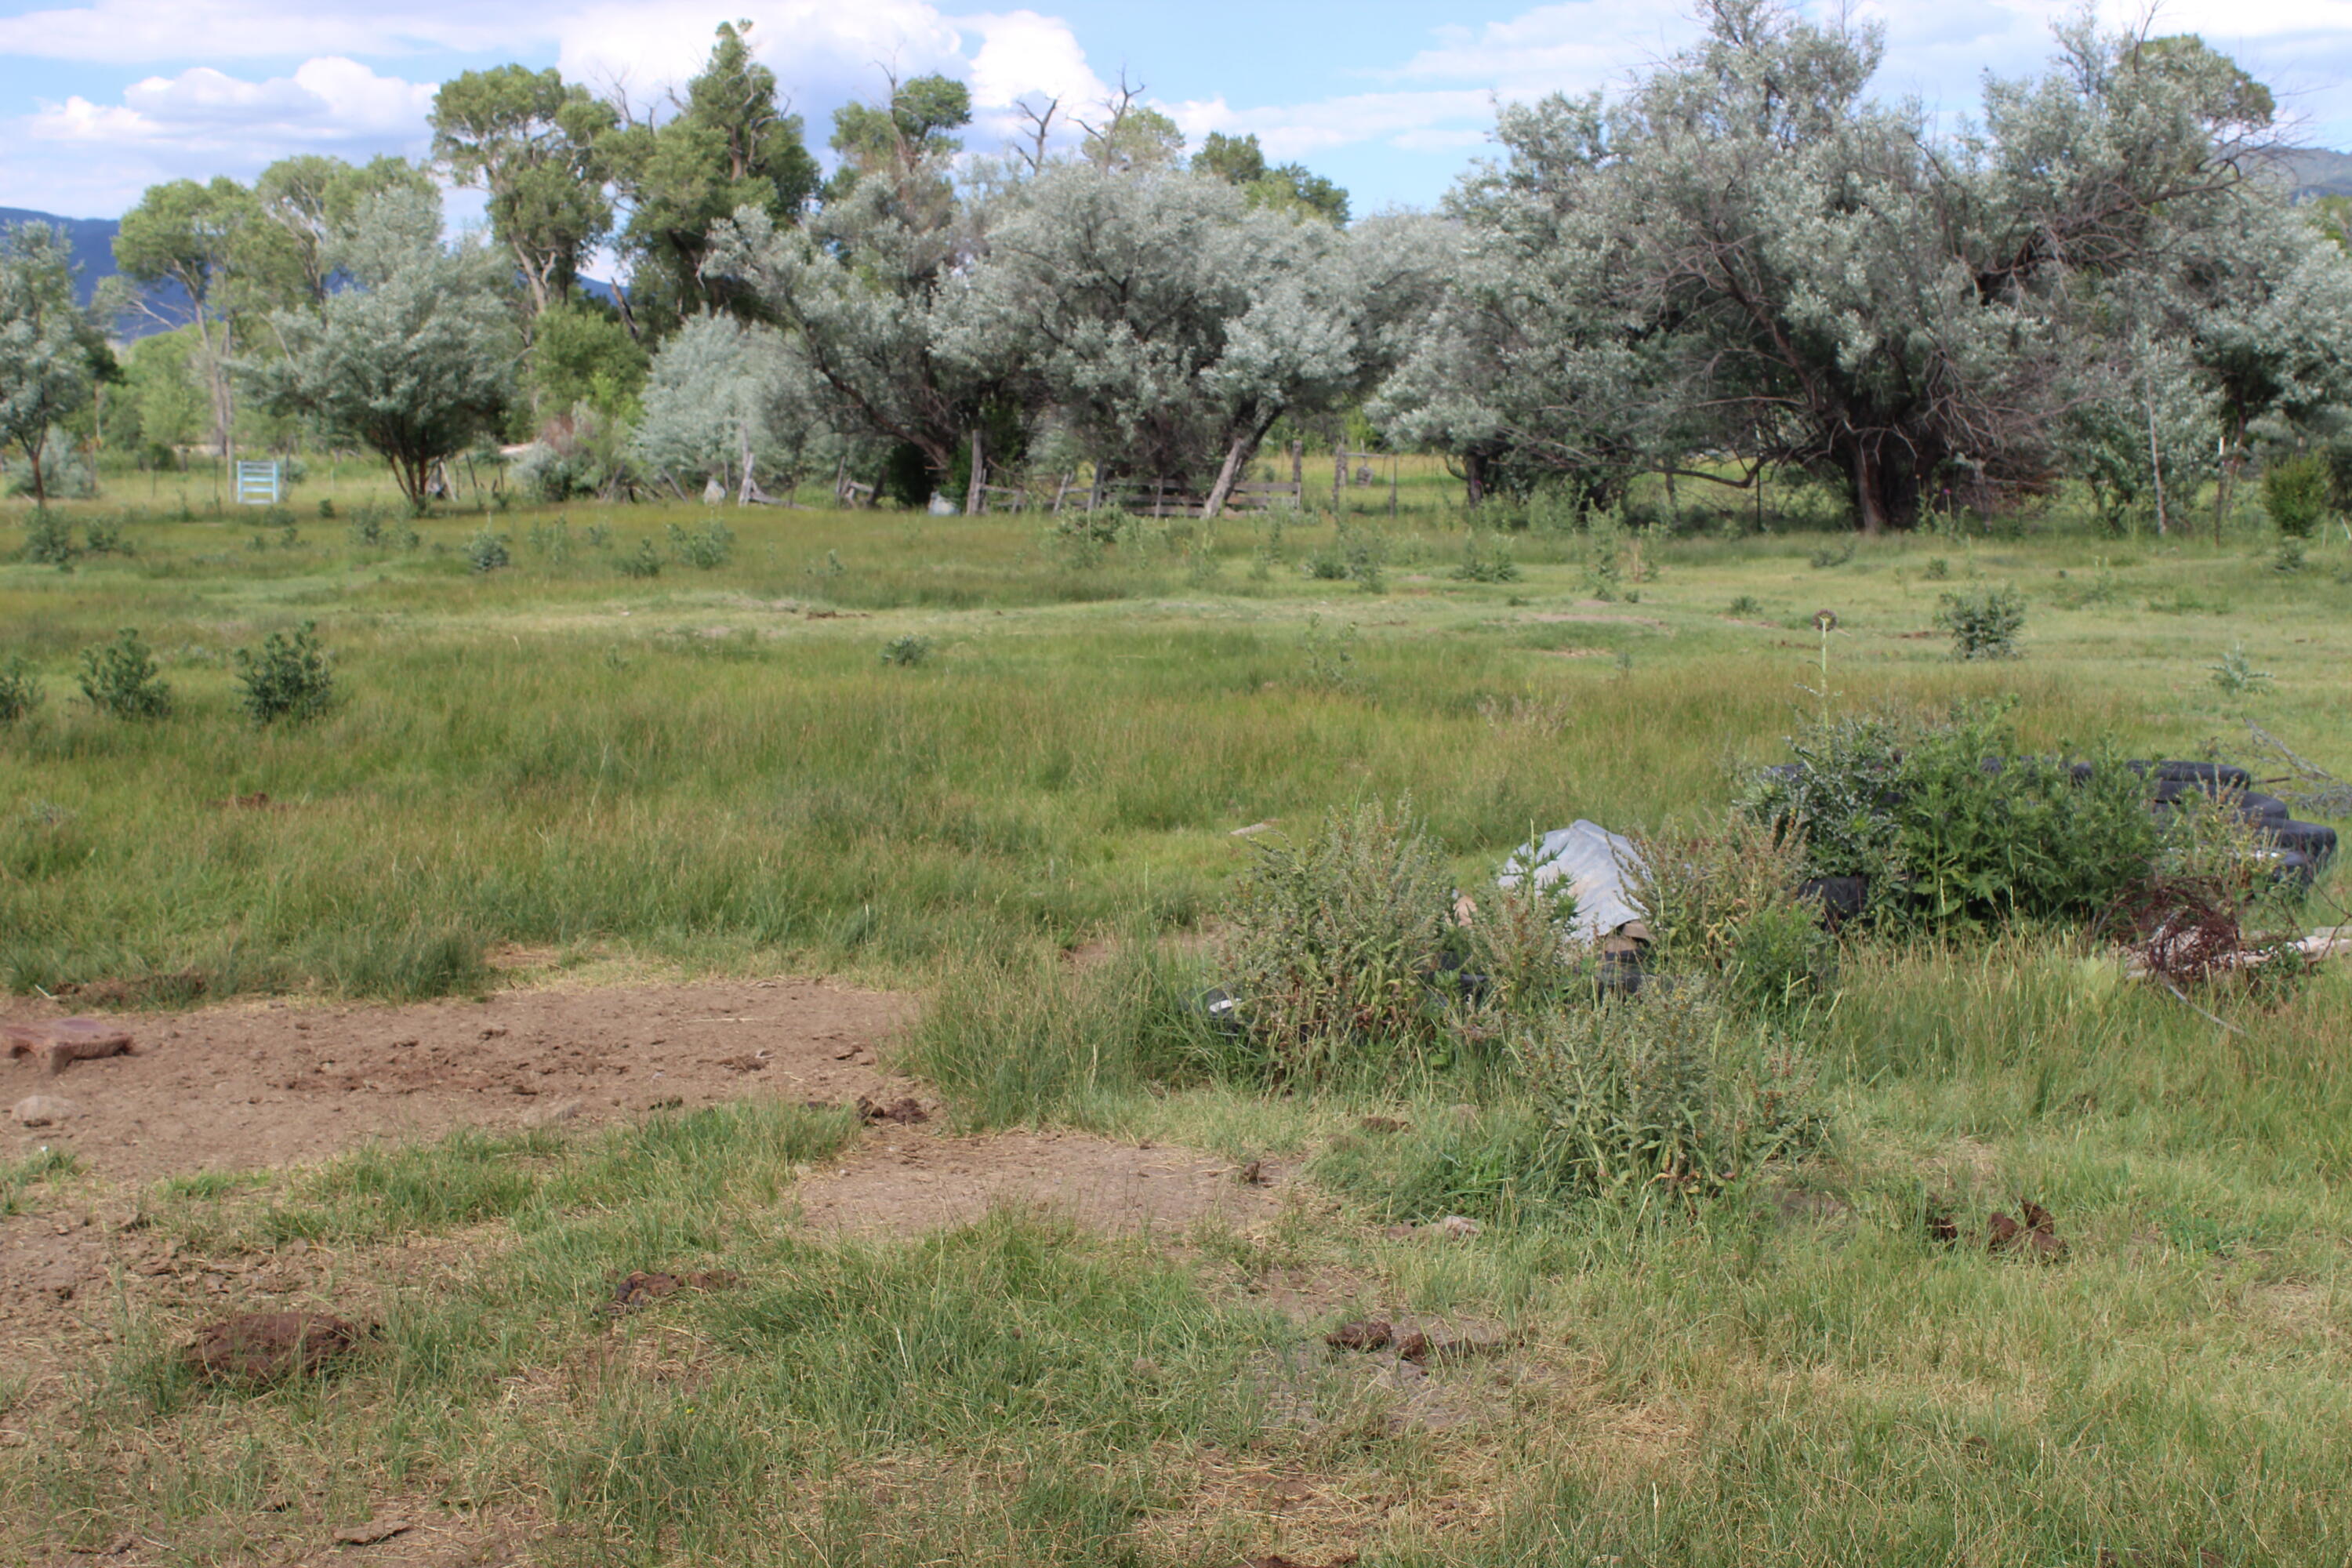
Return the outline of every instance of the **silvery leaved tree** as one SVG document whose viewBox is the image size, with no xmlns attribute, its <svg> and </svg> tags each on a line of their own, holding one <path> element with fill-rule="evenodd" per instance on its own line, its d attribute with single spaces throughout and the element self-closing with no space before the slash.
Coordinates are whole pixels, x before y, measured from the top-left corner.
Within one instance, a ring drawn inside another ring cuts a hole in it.
<svg viewBox="0 0 2352 1568">
<path fill-rule="evenodd" d="M 113 361 L 96 314 L 79 306 L 68 250 L 62 232 L 44 223 L 0 227 L 0 442 L 24 452 L 37 506 L 47 505 L 49 475 L 45 470 L 45 448 L 54 426 L 89 404 L 100 377 L 113 373 Z"/>
<path fill-rule="evenodd" d="M 271 320 L 283 356 L 243 363 L 239 370 L 274 411 L 303 416 L 329 436 L 350 438 L 383 455 L 411 504 L 423 506 L 436 467 L 497 429 L 511 396 L 513 368 L 521 345 L 509 258 L 488 247 L 467 243 L 453 250 L 441 245 L 438 199 L 398 189 L 370 199 L 330 252 L 351 285 L 331 294 L 317 311 L 280 311 Z"/>
</svg>

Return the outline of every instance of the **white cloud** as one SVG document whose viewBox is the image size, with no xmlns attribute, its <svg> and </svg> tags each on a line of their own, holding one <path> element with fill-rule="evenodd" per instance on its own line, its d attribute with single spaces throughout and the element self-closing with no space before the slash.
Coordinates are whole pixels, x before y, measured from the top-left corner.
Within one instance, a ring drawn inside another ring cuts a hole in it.
<svg viewBox="0 0 2352 1568">
<path fill-rule="evenodd" d="M 383 76 L 349 58 L 331 57 L 308 60 L 290 76 L 248 82 L 208 67 L 193 68 L 173 78 L 151 77 L 126 89 L 121 105 L 99 105 L 79 96 L 43 108 L 23 123 L 26 136 L 45 142 L 126 144 L 168 142 L 184 149 L 216 153 L 298 142 L 309 146 L 421 137 L 434 87 Z"/>
<path fill-rule="evenodd" d="M 1235 110 L 1223 98 L 1172 103 L 1165 108 L 1190 139 L 1196 141 L 1212 132 L 1256 135 L 1268 157 L 1288 161 L 1360 142 L 1381 142 L 1410 150 L 1428 150 L 1434 136 L 1444 144 L 1476 144 L 1493 118 L 1493 95 L 1485 89 L 1462 89 L 1356 94 L 1310 103 Z"/>
</svg>

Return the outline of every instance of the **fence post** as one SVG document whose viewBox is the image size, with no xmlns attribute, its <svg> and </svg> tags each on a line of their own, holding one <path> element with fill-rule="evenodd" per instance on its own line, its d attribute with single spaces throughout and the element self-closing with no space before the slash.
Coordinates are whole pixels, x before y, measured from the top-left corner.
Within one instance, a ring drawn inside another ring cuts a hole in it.
<svg viewBox="0 0 2352 1568">
<path fill-rule="evenodd" d="M 1335 441 L 1332 510 L 1336 518 L 1341 507 L 1342 494 L 1347 474 L 1347 454 L 1343 440 Z"/>
</svg>

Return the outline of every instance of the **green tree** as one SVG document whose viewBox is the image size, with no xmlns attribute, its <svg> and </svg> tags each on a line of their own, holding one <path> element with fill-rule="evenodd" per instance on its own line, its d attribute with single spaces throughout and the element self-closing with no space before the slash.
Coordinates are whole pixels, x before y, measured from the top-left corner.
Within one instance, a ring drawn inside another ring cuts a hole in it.
<svg viewBox="0 0 2352 1568">
<path fill-rule="evenodd" d="M 151 449 L 174 450 L 195 441 L 206 414 L 206 396 L 193 365 L 199 348 L 193 326 L 144 337 L 131 346 L 127 359 L 124 400 L 131 407 L 140 441 Z"/>
<path fill-rule="evenodd" d="M 69 251 L 61 231 L 41 223 L 0 228 L 0 443 L 16 446 L 26 456 L 36 507 L 46 506 L 47 477 L 44 470 L 44 446 L 54 427 L 89 404 L 100 378 L 112 374 L 113 362 L 96 316 L 78 305 Z"/>
<path fill-rule="evenodd" d="M 634 264 L 631 311 L 667 320 L 727 303 L 702 270 L 713 226 L 745 207 L 760 210 L 779 225 L 793 223 L 820 184 L 820 170 L 804 144 L 803 121 L 781 108 L 774 72 L 752 59 L 748 36 L 751 23 L 721 23 L 707 65 L 672 101 L 670 117 L 631 125 L 614 140 L 613 161 L 632 210 L 620 244 Z"/>
<path fill-rule="evenodd" d="M 412 505 L 424 505 L 436 467 L 497 428 L 508 405 L 520 341 L 506 277 L 510 263 L 496 251 L 476 245 L 447 252 L 438 242 L 438 210 L 430 200 L 395 190 L 364 203 L 351 230 L 330 247 L 329 258 L 354 285 L 331 294 L 318 311 L 280 311 L 271 324 L 287 347 L 283 359 L 247 363 L 239 367 L 272 409 L 308 417 L 330 437 L 347 437 L 383 455 Z"/>
<path fill-rule="evenodd" d="M 552 307 L 535 322 L 528 383 L 536 406 L 545 413 L 562 415 L 584 405 L 607 420 L 627 418 L 646 384 L 649 361 L 646 348 L 631 335 L 614 311 L 589 301 L 575 299 Z"/>
<path fill-rule="evenodd" d="M 929 74 L 903 82 L 887 76 L 888 93 L 882 103 L 852 103 L 836 110 L 829 144 L 842 161 L 824 194 L 827 204 L 842 202 L 858 184 L 878 174 L 895 186 L 900 206 L 911 212 L 919 202 L 936 224 L 946 190 L 946 168 L 962 144 L 952 132 L 971 123 L 971 109 L 969 88 L 951 78 Z"/>
<path fill-rule="evenodd" d="M 261 215 L 280 237 L 299 278 L 300 289 L 311 304 L 324 302 L 332 280 L 324 258 L 337 231 L 350 226 L 365 199 L 389 190 L 403 189 L 421 194 L 431 190 L 430 177 L 424 169 L 394 155 L 381 155 L 360 166 L 323 154 L 296 154 L 268 166 L 257 180 L 254 192 Z"/>
<path fill-rule="evenodd" d="M 197 367 L 209 393 L 210 443 L 226 453 L 234 420 L 233 389 L 227 365 L 233 351 L 230 317 L 244 302 L 237 295 L 241 262 L 252 258 L 251 233 L 261 214 L 251 191 L 223 175 L 205 184 L 184 179 L 151 187 L 123 218 L 114 242 L 116 263 L 123 275 L 152 291 L 173 287 L 183 296 L 198 341 Z M 142 302 L 149 314 L 161 321 L 169 319 L 152 296 Z"/>
<path fill-rule="evenodd" d="M 1345 189 L 1296 162 L 1269 167 L 1255 132 L 1237 137 L 1212 132 L 1191 161 L 1192 171 L 1222 180 L 1242 190 L 1251 205 L 1315 216 L 1344 227 L 1349 218 L 1349 200 Z"/>
<path fill-rule="evenodd" d="M 611 231 L 614 216 L 604 144 L 619 125 L 618 111 L 551 68 L 535 72 L 517 64 L 466 72 L 441 86 L 431 111 L 435 156 L 459 184 L 485 188 L 493 231 L 524 277 L 535 316 L 571 290 L 587 252 Z"/>
</svg>

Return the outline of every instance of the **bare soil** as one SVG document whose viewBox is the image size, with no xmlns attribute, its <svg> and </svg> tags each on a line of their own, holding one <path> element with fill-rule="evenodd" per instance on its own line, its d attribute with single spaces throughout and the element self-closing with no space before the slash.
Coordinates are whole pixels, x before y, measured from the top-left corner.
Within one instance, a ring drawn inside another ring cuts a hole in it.
<svg viewBox="0 0 2352 1568">
<path fill-rule="evenodd" d="M 841 1232 L 922 1231 L 975 1221 L 992 1206 L 1007 1205 L 1064 1215 L 1088 1227 L 1119 1233 L 1179 1231 L 1213 1215 L 1240 1226 L 1279 1213 L 1286 1173 L 1271 1161 L 1260 1162 L 1260 1183 L 1244 1182 L 1237 1168 L 1192 1149 L 1117 1142 L 1071 1132 L 1011 1132 L 979 1138 L 953 1138 L 914 1128 L 881 1127 L 868 1133 L 862 1147 L 832 1167 L 816 1170 L 800 1184 L 797 1194 L 805 1220 L 815 1228 Z"/>
<path fill-rule="evenodd" d="M 759 1096 L 835 1101 L 898 1099 L 916 1086 L 884 1070 L 878 1058 L 892 1032 L 911 1016 L 911 999 L 813 980 L 774 979 L 703 984 L 507 991 L 482 1001 L 446 1001 L 405 1006 L 280 1003 L 108 1016 L 133 1035 L 131 1054 L 74 1063 L 53 1076 L 29 1056 L 0 1068 L 0 1107 L 39 1094 L 70 1107 L 44 1128 L 26 1129 L 11 1115 L 0 1130 L 0 1158 L 18 1160 L 42 1146 L 70 1148 L 100 1181 L 137 1183 L 200 1171 L 244 1170 L 308 1163 L 373 1139 L 435 1136 L 460 1125 L 510 1127 L 548 1121 L 593 1124 L 660 1109 Z M 64 1006 L 13 1004 L 4 1022 L 37 1025 L 65 1016 Z"/>
</svg>

